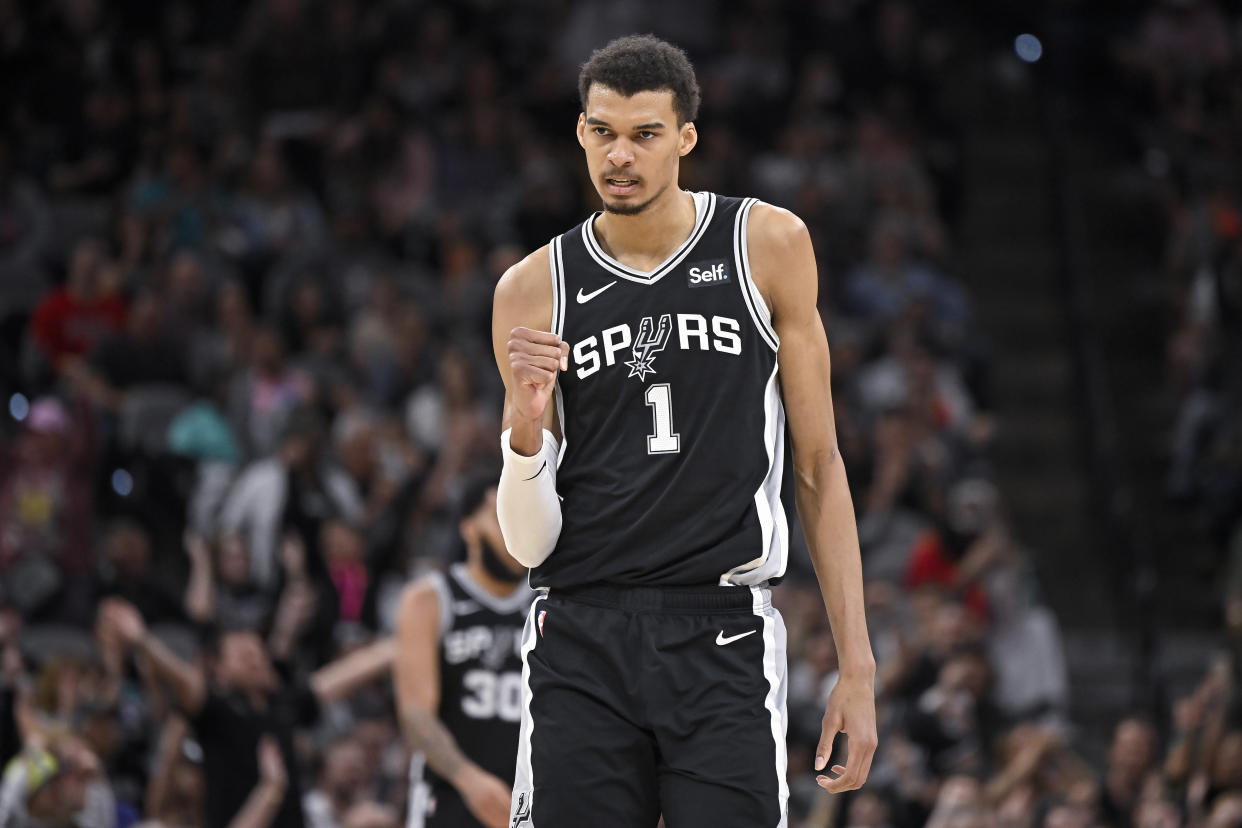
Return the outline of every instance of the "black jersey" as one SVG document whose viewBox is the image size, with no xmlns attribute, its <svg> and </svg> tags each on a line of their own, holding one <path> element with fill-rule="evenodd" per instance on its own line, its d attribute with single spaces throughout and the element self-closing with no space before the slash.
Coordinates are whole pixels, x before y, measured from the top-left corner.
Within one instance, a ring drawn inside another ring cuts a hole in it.
<svg viewBox="0 0 1242 828">
<path fill-rule="evenodd" d="M 624 265 L 605 253 L 594 234 L 595 216 L 550 243 L 554 304 L 553 331 L 571 346 L 568 370 L 559 374 L 556 402 L 564 440 L 557 475 L 563 523 L 555 550 L 531 575 L 532 586 L 569 587 L 595 582 L 659 585 L 763 584 L 785 573 L 788 529 L 781 494 L 785 449 L 784 413 L 777 374 L 777 341 L 767 306 L 751 280 L 746 245 L 747 220 L 755 201 L 695 192 L 696 220 L 690 236 L 662 265 L 647 274 Z"/>
<path fill-rule="evenodd" d="M 521 636 L 534 593 L 523 584 L 510 596 L 501 599 L 485 591 L 472 580 L 465 566 L 458 563 L 445 574 L 436 573 L 431 576 L 441 604 L 439 664 L 441 689 L 438 716 L 468 758 L 509 785 L 514 778 L 521 707 Z M 453 788 L 415 756 L 411 768 L 411 813 L 434 812 L 436 797 L 457 796 Z"/>
</svg>

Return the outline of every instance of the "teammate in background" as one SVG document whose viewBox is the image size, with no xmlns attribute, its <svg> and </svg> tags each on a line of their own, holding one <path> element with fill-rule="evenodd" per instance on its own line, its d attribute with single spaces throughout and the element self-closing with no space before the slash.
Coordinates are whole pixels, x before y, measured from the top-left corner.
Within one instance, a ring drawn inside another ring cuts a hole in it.
<svg viewBox="0 0 1242 828">
<path fill-rule="evenodd" d="M 651 36 L 620 38 L 592 55 L 580 74 L 577 136 L 604 209 L 513 267 L 496 286 L 493 319 L 495 357 L 507 389 L 498 513 L 510 551 L 531 568 L 531 585 L 545 592 L 533 601 L 524 635 L 524 708 L 510 827 L 655 826 L 661 814 L 673 828 L 783 826 L 787 823 L 785 629 L 767 589 L 785 573 L 788 529 L 781 499 L 786 449 L 785 420 L 790 424 L 797 503 L 840 657 L 840 679 L 827 704 L 815 766 L 820 786 L 833 793 L 863 785 L 876 747 L 874 663 L 865 623 L 860 559 L 854 513 L 835 433 L 827 340 L 817 308 L 817 266 L 808 231 L 796 215 L 756 201 L 681 190 L 678 162 L 695 147 L 699 88 L 684 52 Z M 849 736 L 845 766 L 826 767 L 837 732 Z"/>
<path fill-rule="evenodd" d="M 472 826 L 507 827 L 521 710 L 521 660 L 519 650 L 524 620 L 534 593 L 525 584 L 527 570 L 507 553 L 496 514 L 496 483 L 494 477 L 469 482 L 461 500 L 460 532 L 467 549 L 467 562 L 453 566 L 447 574 L 435 573 L 406 587 L 400 601 L 396 627 L 397 649 L 394 678 L 399 715 L 407 743 L 417 751 L 410 770 L 409 828 L 468 828 Z"/>
</svg>

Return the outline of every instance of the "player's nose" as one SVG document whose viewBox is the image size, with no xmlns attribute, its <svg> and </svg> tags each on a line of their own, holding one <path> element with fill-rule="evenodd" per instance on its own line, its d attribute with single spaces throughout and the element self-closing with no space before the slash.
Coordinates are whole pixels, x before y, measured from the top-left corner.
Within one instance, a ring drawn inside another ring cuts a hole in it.
<svg viewBox="0 0 1242 828">
<path fill-rule="evenodd" d="M 631 165 L 634 160 L 634 154 L 632 149 L 624 139 L 619 139 L 614 143 L 607 156 L 607 160 L 615 167 L 625 167 Z"/>
</svg>

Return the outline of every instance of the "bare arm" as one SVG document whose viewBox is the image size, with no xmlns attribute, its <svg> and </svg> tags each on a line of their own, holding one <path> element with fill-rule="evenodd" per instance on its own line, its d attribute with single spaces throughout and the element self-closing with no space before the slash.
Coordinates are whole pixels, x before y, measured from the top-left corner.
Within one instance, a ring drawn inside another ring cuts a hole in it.
<svg viewBox="0 0 1242 828">
<path fill-rule="evenodd" d="M 501 429 L 512 428 L 511 445 L 515 451 L 529 456 L 537 453 L 542 445 L 542 430 L 546 428 L 559 436 L 554 407 L 548 405 L 557 373 L 568 353 L 568 346 L 561 347 L 556 336 L 549 333 L 552 326 L 552 293 L 548 247 L 544 247 L 530 255 L 506 272 L 497 285 L 494 296 L 492 333 L 495 361 L 506 388 L 506 398 Z"/>
<path fill-rule="evenodd" d="M 269 735 L 260 741 L 258 750 L 259 754 L 260 779 L 242 807 L 229 823 L 229 828 L 268 828 L 275 820 L 285 796 L 287 788 L 287 774 L 279 747 Z"/>
<path fill-rule="evenodd" d="M 553 400 L 558 372 L 568 368 L 569 346 L 549 330 L 552 326 L 552 292 L 548 250 L 546 246 L 513 267 L 501 278 L 495 293 L 493 320 L 494 355 L 507 392 L 502 425 L 502 452 L 504 461 L 497 493 L 497 513 L 509 552 L 527 567 L 539 566 L 555 548 L 563 522 L 555 478 L 559 454 L 559 432 Z"/>
<path fill-rule="evenodd" d="M 205 624 L 213 620 L 215 612 L 215 589 L 210 550 L 203 538 L 187 532 L 184 542 L 185 548 L 191 564 L 191 569 L 185 596 L 185 607 L 187 615 L 196 622 Z"/>
<path fill-rule="evenodd" d="M 379 677 L 389 670 L 394 660 L 395 645 L 393 638 L 387 637 L 371 643 L 322 667 L 311 676 L 310 684 L 321 705 L 326 705 L 347 697 L 361 687 Z"/>
<path fill-rule="evenodd" d="M 821 779 L 821 784 L 832 792 L 856 789 L 865 781 L 877 740 L 874 701 L 875 662 L 866 627 L 860 553 L 854 512 L 843 461 L 838 448 L 830 386 L 830 357 L 826 336 L 817 308 L 818 276 L 809 234 L 801 220 L 787 211 L 761 204 L 753 208 L 748 227 L 748 249 L 756 283 L 772 311 L 773 326 L 780 340 L 779 358 L 781 387 L 792 437 L 797 505 L 840 658 L 840 681 L 829 701 L 815 767 L 823 769 L 836 731 L 848 733 L 849 762 L 838 780 Z"/>
<path fill-rule="evenodd" d="M 133 606 L 122 600 L 113 598 L 105 601 L 100 608 L 102 627 L 114 631 L 127 646 L 143 657 L 157 679 L 169 687 L 183 712 L 193 716 L 201 710 L 206 697 L 206 683 L 200 671 L 194 666 L 182 660 L 157 638 L 149 633 L 141 616 Z"/>
<path fill-rule="evenodd" d="M 428 765 L 439 775 L 451 782 L 469 761 L 458 747 L 453 737 L 437 717 L 440 695 L 440 679 L 438 655 L 438 640 L 440 633 L 440 611 L 438 594 L 429 582 L 419 582 L 406 588 L 399 605 L 396 627 L 397 653 L 394 665 L 394 686 L 401 727 L 408 745 L 424 754 Z"/>
<path fill-rule="evenodd" d="M 401 598 L 396 625 L 397 654 L 394 666 L 394 686 L 402 731 L 409 746 L 423 754 L 427 765 L 459 791 L 476 817 L 486 825 L 508 825 L 510 791 L 507 785 L 484 771 L 461 752 L 453 736 L 438 717 L 440 698 L 439 644 L 440 628 L 439 596 L 430 582 L 422 581 L 407 587 Z"/>
<path fill-rule="evenodd" d="M 287 661 L 293 658 L 297 645 L 314 614 L 318 599 L 317 592 L 307 576 L 305 547 L 300 537 L 294 532 L 286 535 L 282 541 L 280 555 L 286 581 L 278 602 L 268 640 L 269 651 L 275 661 Z"/>
<path fill-rule="evenodd" d="M 148 817 L 160 821 L 167 822 L 170 815 L 164 812 L 171 789 L 173 773 L 178 765 L 178 754 L 189 727 L 184 718 L 178 715 L 172 715 L 167 720 L 162 729 L 157 750 L 155 769 L 148 786 L 145 799 L 145 812 Z"/>
</svg>

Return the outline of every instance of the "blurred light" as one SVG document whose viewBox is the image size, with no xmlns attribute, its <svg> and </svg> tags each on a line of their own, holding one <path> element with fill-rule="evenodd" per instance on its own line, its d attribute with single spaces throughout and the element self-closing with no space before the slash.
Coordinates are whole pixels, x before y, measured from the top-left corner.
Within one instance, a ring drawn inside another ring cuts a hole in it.
<svg viewBox="0 0 1242 828">
<path fill-rule="evenodd" d="M 187 738 L 182 741 L 181 749 L 183 756 L 192 763 L 199 764 L 203 763 L 203 752 L 199 743 L 192 739 Z"/>
<path fill-rule="evenodd" d="M 1025 62 L 1029 63 L 1033 63 L 1039 60 L 1042 55 L 1042 43 L 1037 37 L 1031 34 L 1021 34 L 1015 39 L 1014 46 L 1015 51 L 1018 57 Z"/>
<path fill-rule="evenodd" d="M 24 395 L 20 393 L 14 393 L 9 400 L 9 411 L 14 420 L 21 422 L 25 420 L 29 413 L 30 405 L 28 398 Z"/>
<path fill-rule="evenodd" d="M 123 469 L 116 469 L 113 473 L 111 479 L 112 488 L 120 496 L 125 497 L 129 496 L 133 490 L 133 479 L 130 473 Z"/>
</svg>

